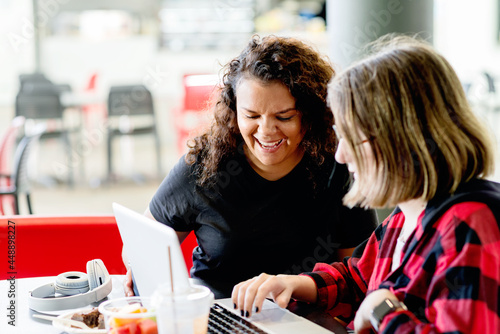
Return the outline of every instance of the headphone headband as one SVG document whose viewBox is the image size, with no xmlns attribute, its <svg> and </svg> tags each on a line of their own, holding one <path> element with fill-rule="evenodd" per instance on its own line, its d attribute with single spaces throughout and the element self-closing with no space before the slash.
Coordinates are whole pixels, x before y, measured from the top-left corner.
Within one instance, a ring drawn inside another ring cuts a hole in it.
<svg viewBox="0 0 500 334">
<path fill-rule="evenodd" d="M 67 287 L 60 288 L 60 281 L 40 286 L 29 293 L 28 305 L 30 309 L 41 312 L 54 311 L 67 309 L 80 308 L 103 299 L 112 291 L 112 283 L 111 278 L 101 259 L 92 260 L 92 265 L 100 268 L 100 270 L 92 273 L 88 272 L 87 275 L 92 277 L 93 280 L 104 283 L 89 291 L 73 295 L 52 298 L 57 293 L 64 292 Z M 75 274 L 75 272 L 70 272 L 59 275 L 58 278 L 62 275 L 62 277 Z M 95 277 L 95 275 L 99 275 L 99 277 Z"/>
</svg>

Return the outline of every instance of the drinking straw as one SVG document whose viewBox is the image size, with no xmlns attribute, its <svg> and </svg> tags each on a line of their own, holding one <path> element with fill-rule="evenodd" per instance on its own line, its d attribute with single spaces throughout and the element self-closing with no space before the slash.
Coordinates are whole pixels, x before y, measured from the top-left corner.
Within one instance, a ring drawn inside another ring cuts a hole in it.
<svg viewBox="0 0 500 334">
<path fill-rule="evenodd" d="M 175 333 L 179 333 L 178 323 L 176 320 L 177 316 L 176 315 L 176 310 L 174 294 L 174 282 L 173 277 L 172 262 L 171 251 L 170 246 L 167 246 L 168 257 L 169 261 L 169 270 L 170 274 L 171 290 L 171 296 L 173 312 L 173 317 L 175 325 Z"/>
</svg>

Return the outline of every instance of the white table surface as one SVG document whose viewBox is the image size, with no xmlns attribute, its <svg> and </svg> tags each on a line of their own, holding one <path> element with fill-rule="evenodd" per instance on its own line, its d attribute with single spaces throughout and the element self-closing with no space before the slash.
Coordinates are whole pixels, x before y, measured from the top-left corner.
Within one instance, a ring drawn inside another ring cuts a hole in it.
<svg viewBox="0 0 500 334">
<path fill-rule="evenodd" d="M 28 334 L 56 334 L 67 333 L 53 326 L 51 321 L 44 320 L 32 317 L 38 312 L 29 309 L 28 302 L 29 292 L 42 285 L 55 281 L 55 277 L 35 277 L 15 280 L 15 288 L 11 290 L 11 283 L 7 280 L 0 280 L 0 309 L 2 310 L 0 320 L 0 334 L 15 334 L 19 333 Z M 328 332 L 325 328 L 336 333 L 346 333 L 344 328 L 338 323 L 330 317 L 319 316 L 311 313 L 310 316 L 296 312 L 299 314 L 323 327 L 319 332 Z M 112 299 L 124 297 L 123 284 L 124 275 L 111 275 L 112 279 L 112 290 L 107 298 Z M 9 312 L 7 308 L 11 300 L 15 300 L 15 326 L 9 325 Z M 48 312 L 45 314 L 57 315 L 71 312 L 71 310 L 64 310 L 56 312 Z M 228 299 L 224 299 L 217 302 L 230 305 L 231 301 Z M 270 325 L 261 319 L 255 319 L 257 324 L 261 324 Z M 98 302 L 83 308 L 98 307 Z M 274 326 L 277 328 L 284 325 L 277 322 Z M 15 298 L 11 298 L 12 291 L 15 293 Z M 298 326 L 297 331 L 303 333 Z M 288 326 L 291 324 L 284 324 Z"/>
<path fill-rule="evenodd" d="M 29 278 L 17 279 L 14 292 L 15 294 L 15 299 L 8 296 L 11 294 L 10 282 L 7 280 L 0 280 L 0 307 L 1 311 L 0 324 L 0 334 L 15 334 L 19 333 L 28 334 L 55 334 L 66 333 L 51 325 L 51 321 L 34 318 L 31 315 L 38 313 L 28 308 L 28 298 L 29 292 L 42 285 L 55 281 L 55 277 L 37 277 L 35 278 Z M 124 276 L 118 275 L 112 275 L 112 292 L 108 295 L 108 299 L 124 297 L 122 282 Z M 9 313 L 7 309 L 11 300 L 15 300 L 16 309 L 15 318 L 15 327 L 7 323 L 12 320 L 8 317 Z M 95 307 L 99 304 L 95 303 L 87 307 Z M 58 313 L 62 314 L 72 310 L 65 310 Z M 57 313 L 49 312 L 50 313 L 58 315 Z"/>
</svg>

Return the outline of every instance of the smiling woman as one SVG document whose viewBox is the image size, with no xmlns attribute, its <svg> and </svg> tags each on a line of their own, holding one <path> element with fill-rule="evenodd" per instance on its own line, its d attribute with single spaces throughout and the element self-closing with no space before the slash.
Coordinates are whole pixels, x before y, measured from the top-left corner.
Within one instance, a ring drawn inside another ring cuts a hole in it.
<svg viewBox="0 0 500 334">
<path fill-rule="evenodd" d="M 333 117 L 326 103 L 327 85 L 334 72 L 328 61 L 309 46 L 295 39 L 270 36 L 262 38 L 254 37 L 241 54 L 228 63 L 225 68 L 220 93 L 213 106 L 214 120 L 207 132 L 190 141 L 190 149 L 185 158 L 180 160 L 163 182 L 151 201 L 147 215 L 175 229 L 181 242 L 193 230 L 199 243 L 193 253 L 193 266 L 190 276 L 210 288 L 217 298 L 228 297 L 236 283 L 262 272 L 277 273 L 294 273 L 312 269 L 316 262 L 331 262 L 351 254 L 354 247 L 367 238 L 376 225 L 376 217 L 373 211 L 350 209 L 342 205 L 341 199 L 347 190 L 348 170 L 334 161 L 336 141 L 332 128 Z M 131 279 L 126 286 L 127 293 L 131 291 Z"/>
<path fill-rule="evenodd" d="M 288 174 L 301 160 L 305 151 L 299 146 L 304 136 L 304 132 L 301 126 L 301 114 L 295 107 L 295 100 L 285 85 L 279 82 L 274 82 L 266 84 L 254 79 L 243 79 L 237 87 L 237 120 L 240 131 L 245 143 L 245 154 L 254 170 L 267 180 L 277 180 Z"/>
<path fill-rule="evenodd" d="M 201 156 L 199 185 L 211 186 L 217 179 L 217 170 L 220 162 L 228 154 L 249 145 L 244 139 L 238 123 L 239 107 L 251 107 L 242 105 L 241 99 L 252 100 L 252 103 L 265 103 L 274 105 L 274 113 L 292 108 L 300 114 L 300 124 L 303 137 L 300 142 L 300 149 L 305 149 L 317 165 L 321 165 L 329 154 L 335 154 L 336 139 L 332 129 L 333 117 L 326 103 L 327 84 L 335 73 L 327 58 L 318 53 L 314 48 L 296 39 L 269 36 L 264 38 L 254 37 L 240 55 L 225 65 L 221 92 L 213 110 L 215 120 L 209 132 L 194 139 L 191 143 L 191 149 L 185 158 L 189 164 L 193 164 Z M 267 104 L 264 110 L 249 110 L 260 113 L 271 108 Z M 275 87 L 281 85 L 281 90 Z M 207 150 L 207 143 L 211 149 Z"/>
</svg>

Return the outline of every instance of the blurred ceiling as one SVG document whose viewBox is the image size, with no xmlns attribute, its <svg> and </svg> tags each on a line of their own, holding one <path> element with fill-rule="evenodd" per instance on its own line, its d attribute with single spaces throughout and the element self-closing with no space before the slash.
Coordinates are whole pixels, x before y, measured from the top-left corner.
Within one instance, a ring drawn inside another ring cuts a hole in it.
<svg viewBox="0 0 500 334">
<path fill-rule="evenodd" d="M 125 10 L 145 15 L 157 15 L 160 6 L 161 0 L 107 0 L 82 0 L 78 1 L 65 1 L 59 4 L 59 11 L 81 11 L 85 10 L 108 9 L 114 9 Z M 39 0 L 33 0 L 39 2 L 39 6 L 43 6 L 43 1 Z"/>
</svg>

